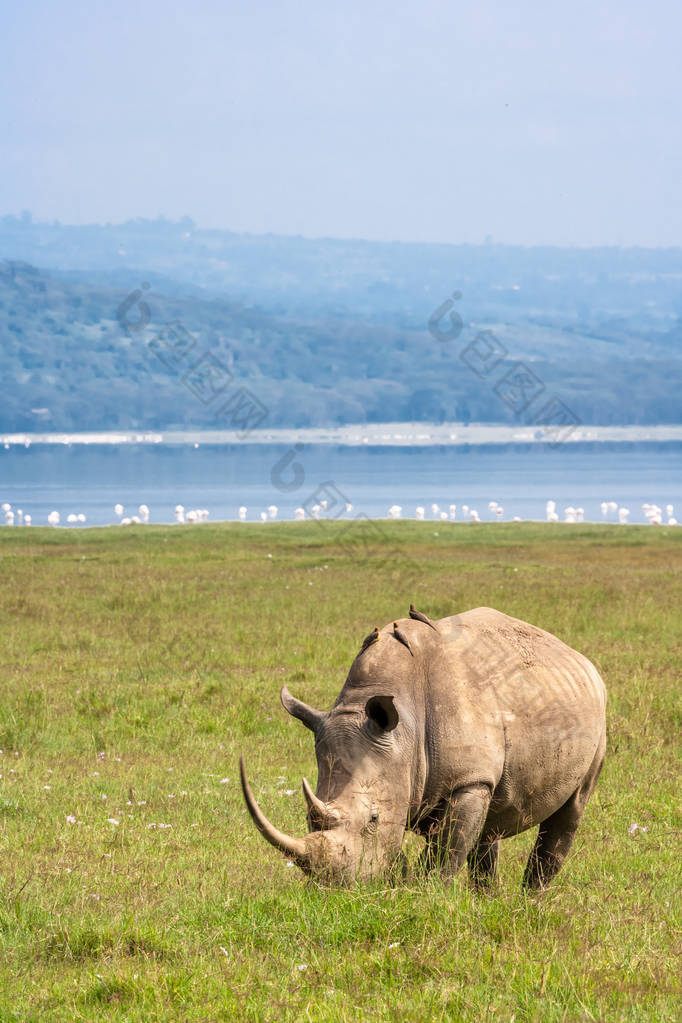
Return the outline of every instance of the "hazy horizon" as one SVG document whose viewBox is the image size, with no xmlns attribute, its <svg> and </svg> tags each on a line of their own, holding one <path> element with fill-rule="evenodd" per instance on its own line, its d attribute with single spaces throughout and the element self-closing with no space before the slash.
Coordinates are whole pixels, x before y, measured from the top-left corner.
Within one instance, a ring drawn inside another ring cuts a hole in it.
<svg viewBox="0 0 682 1023">
<path fill-rule="evenodd" d="M 33 6 L 4 12 L 5 55 L 0 70 L 6 125 L 1 142 L 0 206 L 10 214 L 29 209 L 37 220 L 82 225 L 164 215 L 173 221 L 187 214 L 200 226 L 239 233 L 426 243 L 481 243 L 488 237 L 501 244 L 575 246 L 668 247 L 682 245 L 682 207 L 676 196 L 682 169 L 682 141 L 677 130 L 682 71 L 677 52 L 682 10 L 670 0 L 658 0 L 646 6 L 609 0 L 597 12 L 584 0 L 561 12 L 529 0 L 509 9 L 487 0 L 473 8 L 433 0 L 427 5 L 378 3 L 368 10 L 356 0 L 336 9 L 313 4 L 199 0 L 190 9 L 159 3 L 83 6 L 70 0 L 56 7 L 39 0 Z"/>
<path fill-rule="evenodd" d="M 0 221 L 8 217 L 19 219 L 28 214 L 30 224 L 39 227 L 66 229 L 93 228 L 112 229 L 123 228 L 135 222 L 162 222 L 181 225 L 184 219 L 189 218 L 193 223 L 192 231 L 215 231 L 255 238 L 275 237 L 294 240 L 299 239 L 312 242 L 334 242 L 390 244 L 422 246 L 497 246 L 509 248 L 592 249 L 612 249 L 617 250 L 638 249 L 656 251 L 682 249 L 682 241 L 665 245 L 642 245 L 634 243 L 565 243 L 519 242 L 498 240 L 489 235 L 482 239 L 469 241 L 429 241 L 399 238 L 376 239 L 358 235 L 345 236 L 305 233 L 293 234 L 266 230 L 260 231 L 237 230 L 230 227 L 198 222 L 188 213 L 175 218 L 160 211 L 155 217 L 138 215 L 126 217 L 113 221 L 98 221 L 66 222 L 57 218 L 41 218 L 34 216 L 32 210 L 0 210 Z"/>
</svg>

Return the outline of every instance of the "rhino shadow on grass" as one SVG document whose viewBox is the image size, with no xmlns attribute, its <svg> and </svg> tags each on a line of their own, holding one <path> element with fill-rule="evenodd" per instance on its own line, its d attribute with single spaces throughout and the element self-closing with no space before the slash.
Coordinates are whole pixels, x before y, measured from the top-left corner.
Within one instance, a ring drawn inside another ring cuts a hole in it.
<svg viewBox="0 0 682 1023">
<path fill-rule="evenodd" d="M 255 826 L 271 844 L 295 861 L 304 873 L 326 882 L 339 884 L 381 877 L 398 862 L 406 829 L 426 837 L 420 867 L 451 876 L 467 861 L 472 880 L 478 885 L 488 884 L 496 873 L 499 841 L 539 825 L 538 836 L 525 869 L 523 884 L 532 890 L 546 887 L 567 855 L 604 761 L 606 689 L 596 669 L 586 658 L 549 633 L 490 608 L 479 608 L 433 622 L 411 606 L 410 617 L 375 630 L 365 639 L 331 711 L 318 711 L 292 696 L 285 686 L 280 693 L 284 708 L 314 733 L 318 773 L 316 791 L 303 779 L 309 833 L 300 839 L 275 828 L 259 808 L 247 780 L 243 756 L 240 765 L 243 794 Z"/>
</svg>

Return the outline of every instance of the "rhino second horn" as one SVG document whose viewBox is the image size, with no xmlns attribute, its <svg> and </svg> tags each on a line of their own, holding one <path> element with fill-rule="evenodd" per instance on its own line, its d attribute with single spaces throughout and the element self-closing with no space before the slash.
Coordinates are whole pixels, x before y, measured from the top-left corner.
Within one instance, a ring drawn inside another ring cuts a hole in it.
<svg viewBox="0 0 682 1023">
<path fill-rule="evenodd" d="M 281 702 L 287 712 L 294 717 L 298 719 L 315 734 L 324 716 L 323 712 L 317 710 L 300 701 L 291 695 L 286 686 L 283 686 L 280 693 Z"/>
<path fill-rule="evenodd" d="M 270 844 L 279 850 L 290 856 L 301 864 L 305 863 L 310 857 L 304 841 L 287 835 L 272 825 L 264 815 L 254 797 L 246 776 L 243 754 L 240 758 L 240 775 L 243 794 L 250 814 L 257 828 Z"/>
<path fill-rule="evenodd" d="M 339 812 L 329 807 L 314 794 L 305 776 L 302 782 L 303 793 L 309 810 L 319 821 L 323 826 L 335 823 L 339 818 Z"/>
</svg>

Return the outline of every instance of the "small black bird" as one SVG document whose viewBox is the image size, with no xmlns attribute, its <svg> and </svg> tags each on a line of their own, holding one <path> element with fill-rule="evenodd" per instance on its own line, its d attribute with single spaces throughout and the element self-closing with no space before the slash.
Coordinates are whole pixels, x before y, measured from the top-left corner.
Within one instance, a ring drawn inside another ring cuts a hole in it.
<svg viewBox="0 0 682 1023">
<path fill-rule="evenodd" d="M 409 614 L 410 618 L 421 622 L 431 627 L 436 631 L 438 631 L 436 626 L 427 616 L 415 609 L 414 605 L 410 604 Z"/>
<path fill-rule="evenodd" d="M 366 636 L 363 642 L 361 647 L 360 654 L 362 654 L 365 650 L 379 639 L 379 629 L 375 626 L 373 632 Z"/>
<path fill-rule="evenodd" d="M 393 633 L 394 637 L 406 647 L 412 656 L 414 656 L 408 641 L 404 634 L 400 630 L 398 627 L 397 622 L 393 622 Z"/>
</svg>

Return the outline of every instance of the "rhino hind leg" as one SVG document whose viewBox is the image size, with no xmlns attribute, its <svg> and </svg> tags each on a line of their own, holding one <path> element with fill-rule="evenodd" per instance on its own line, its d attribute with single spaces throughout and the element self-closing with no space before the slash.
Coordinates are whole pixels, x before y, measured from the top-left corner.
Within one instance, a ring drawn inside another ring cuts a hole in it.
<svg viewBox="0 0 682 1023">
<path fill-rule="evenodd" d="M 541 823 L 536 841 L 525 868 L 522 887 L 532 890 L 541 890 L 547 887 L 561 867 L 570 849 L 586 806 L 595 786 L 604 761 L 605 735 L 590 768 L 582 783 L 565 804 L 547 819 Z"/>
<path fill-rule="evenodd" d="M 491 798 L 491 792 L 487 786 L 481 785 L 457 790 L 451 794 L 448 800 L 438 806 L 431 816 L 431 823 L 426 833 L 426 846 L 421 858 L 421 867 L 428 871 L 435 868 L 445 876 L 453 875 L 460 869 L 473 849 L 477 846 L 486 818 Z"/>
</svg>

